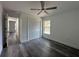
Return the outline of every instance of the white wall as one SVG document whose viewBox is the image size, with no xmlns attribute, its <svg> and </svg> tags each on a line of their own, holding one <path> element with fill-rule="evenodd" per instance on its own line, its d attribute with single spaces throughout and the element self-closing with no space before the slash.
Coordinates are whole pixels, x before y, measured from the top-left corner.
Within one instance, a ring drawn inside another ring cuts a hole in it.
<svg viewBox="0 0 79 59">
<path fill-rule="evenodd" d="M 48 17 L 44 17 L 43 19 L 50 19 L 51 21 L 51 36 L 47 38 L 51 38 L 49 39 L 54 40 L 56 41 L 67 45 L 75 48 L 79 49 L 79 9 L 75 9 L 77 10 L 73 10 L 60 13 L 53 15 L 52 15 Z M 47 35 L 45 36 L 43 33 L 44 37 L 49 36 L 50 35 Z"/>
<path fill-rule="evenodd" d="M 28 39 L 28 23 L 27 14 L 23 13 L 21 13 L 20 18 L 20 41 L 22 42 L 26 42 Z"/>
<path fill-rule="evenodd" d="M 1 54 L 3 46 L 2 43 L 2 7 L 0 2 L 0 54 Z"/>
<path fill-rule="evenodd" d="M 21 13 L 20 20 L 20 40 L 21 42 L 25 42 L 33 39 L 37 39 L 37 38 L 41 37 L 41 19 L 40 18 L 29 14 L 23 13 Z"/>
<path fill-rule="evenodd" d="M 41 37 L 41 19 L 38 17 L 32 16 L 34 15 L 29 15 L 28 18 L 28 26 L 29 36 L 29 40 L 39 38 Z"/>
</svg>

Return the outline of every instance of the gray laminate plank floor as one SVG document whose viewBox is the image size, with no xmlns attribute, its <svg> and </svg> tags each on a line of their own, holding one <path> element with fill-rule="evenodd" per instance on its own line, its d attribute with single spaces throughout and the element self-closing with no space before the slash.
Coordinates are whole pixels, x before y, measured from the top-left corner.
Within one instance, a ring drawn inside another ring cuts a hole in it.
<svg viewBox="0 0 79 59">
<path fill-rule="evenodd" d="M 79 51 L 77 51 L 77 53 L 75 54 L 75 52 L 72 52 L 73 51 L 72 48 L 66 46 L 64 46 L 60 44 L 53 41 L 48 40 L 43 38 L 35 39 L 28 42 L 22 43 L 21 44 L 12 45 L 8 46 L 8 48 L 4 48 L 1 55 L 1 57 L 76 57 L 76 56 L 79 56 L 79 54 L 78 54 Z M 71 50 L 72 50 L 72 51 Z M 75 50 L 74 50 L 75 51 Z"/>
</svg>

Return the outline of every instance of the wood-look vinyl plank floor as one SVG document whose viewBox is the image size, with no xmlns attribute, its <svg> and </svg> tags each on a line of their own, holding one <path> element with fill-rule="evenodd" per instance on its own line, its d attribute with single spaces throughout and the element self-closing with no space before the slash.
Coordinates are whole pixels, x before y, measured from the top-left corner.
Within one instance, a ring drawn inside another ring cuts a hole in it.
<svg viewBox="0 0 79 59">
<path fill-rule="evenodd" d="M 79 54 L 79 51 L 76 50 L 70 47 L 64 45 L 56 42 L 54 41 L 49 40 L 44 38 L 38 38 L 40 39 L 35 39 L 28 42 L 23 43 L 9 46 L 8 48 L 4 48 L 2 52 L 1 57 L 76 57 L 77 56 L 78 58 Z M 73 51 L 74 51 L 74 52 L 73 53 Z"/>
</svg>

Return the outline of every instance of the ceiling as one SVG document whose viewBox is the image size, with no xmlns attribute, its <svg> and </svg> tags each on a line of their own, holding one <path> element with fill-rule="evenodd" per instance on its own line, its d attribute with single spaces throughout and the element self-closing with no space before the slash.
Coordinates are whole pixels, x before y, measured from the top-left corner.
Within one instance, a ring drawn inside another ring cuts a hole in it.
<svg viewBox="0 0 79 59">
<path fill-rule="evenodd" d="M 41 6 L 40 1 L 3 1 L 2 3 L 4 8 L 9 8 L 7 9 L 15 10 L 27 13 L 34 15 L 38 15 L 36 14 L 40 11 L 29 10 L 32 8 L 41 8 Z M 56 10 L 52 10 L 46 11 L 50 14 L 49 15 L 54 14 L 58 12 L 66 11 L 67 10 L 71 10 L 77 8 L 79 8 L 79 1 L 73 1 L 75 2 L 71 1 L 45 1 L 45 7 L 50 7 L 57 6 L 57 9 Z M 46 14 L 43 12 L 39 15 L 38 16 L 42 17 L 47 16 L 47 14 Z"/>
</svg>

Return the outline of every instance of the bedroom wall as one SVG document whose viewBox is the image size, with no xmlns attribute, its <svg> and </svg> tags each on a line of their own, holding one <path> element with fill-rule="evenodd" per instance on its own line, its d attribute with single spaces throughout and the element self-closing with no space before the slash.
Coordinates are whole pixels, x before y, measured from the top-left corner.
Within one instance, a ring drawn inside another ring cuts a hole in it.
<svg viewBox="0 0 79 59">
<path fill-rule="evenodd" d="M 43 20 L 48 19 L 52 20 L 51 21 L 51 35 L 49 35 L 43 34 L 43 36 L 50 39 L 64 44 L 75 48 L 79 49 L 79 9 L 75 9 L 73 10 L 67 11 L 55 14 L 56 15 L 52 15 L 47 17 L 43 17 Z"/>
<path fill-rule="evenodd" d="M 31 15 L 29 15 L 28 18 L 28 29 L 29 35 L 28 33 L 29 37 L 28 35 L 29 40 L 34 39 L 40 38 L 41 36 L 41 18 Z"/>
<path fill-rule="evenodd" d="M 2 43 L 2 6 L 0 2 L 0 54 L 1 54 L 3 46 Z"/>
<path fill-rule="evenodd" d="M 27 14 L 23 13 L 21 13 L 20 18 L 20 41 L 22 42 L 26 42 L 28 39 L 28 23 Z"/>
<path fill-rule="evenodd" d="M 20 40 L 21 42 L 25 42 L 30 40 L 40 38 L 41 36 L 41 18 L 28 14 L 24 13 L 21 13 L 20 18 Z"/>
</svg>

